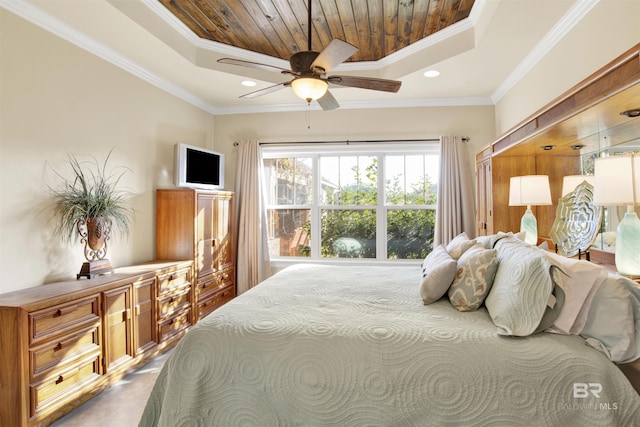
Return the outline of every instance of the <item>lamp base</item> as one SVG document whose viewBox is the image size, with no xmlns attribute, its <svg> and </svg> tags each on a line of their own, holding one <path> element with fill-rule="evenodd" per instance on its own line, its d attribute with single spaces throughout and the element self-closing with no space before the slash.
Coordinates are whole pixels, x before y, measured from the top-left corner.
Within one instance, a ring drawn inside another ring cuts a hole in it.
<svg viewBox="0 0 640 427">
<path fill-rule="evenodd" d="M 531 209 L 527 209 L 521 219 L 521 225 L 520 232 L 525 231 L 525 237 L 524 241 L 532 245 L 536 245 L 538 238 L 537 225 L 537 221 Z"/>
<path fill-rule="evenodd" d="M 615 261 L 616 267 L 619 273 L 628 276 L 640 276 L 640 220 L 635 212 L 627 212 L 617 227 L 616 236 L 616 242 Z"/>
</svg>

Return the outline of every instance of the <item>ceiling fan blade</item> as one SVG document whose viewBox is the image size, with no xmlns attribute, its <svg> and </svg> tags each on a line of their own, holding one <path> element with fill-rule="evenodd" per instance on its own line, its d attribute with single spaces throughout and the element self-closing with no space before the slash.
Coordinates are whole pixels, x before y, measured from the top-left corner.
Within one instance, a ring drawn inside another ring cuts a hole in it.
<svg viewBox="0 0 640 427">
<path fill-rule="evenodd" d="M 249 99 L 253 98 L 273 92 L 289 86 L 290 86 L 290 82 L 284 82 L 286 83 L 282 83 L 264 88 L 253 92 L 248 93 L 239 97 L 240 98 L 245 98 Z"/>
<path fill-rule="evenodd" d="M 242 60 L 230 58 L 221 58 L 216 61 L 219 63 L 234 65 L 244 66 L 268 71 L 272 71 L 279 72 L 283 74 L 287 74 L 296 75 L 290 70 L 265 64 Z"/>
<path fill-rule="evenodd" d="M 333 39 L 329 44 L 316 58 L 311 65 L 311 70 L 320 74 L 323 74 L 328 72 L 346 60 L 359 50 L 358 48 L 350 44 L 338 39 Z"/>
<path fill-rule="evenodd" d="M 326 111 L 335 109 L 339 108 L 339 105 L 337 101 L 329 91 L 327 89 L 327 91 L 321 98 L 317 99 L 317 101 L 321 108 Z"/>
<path fill-rule="evenodd" d="M 375 78 L 352 76 L 331 76 L 327 79 L 329 83 L 344 86 L 391 92 L 398 92 L 401 86 L 401 81 L 392 80 Z"/>
</svg>

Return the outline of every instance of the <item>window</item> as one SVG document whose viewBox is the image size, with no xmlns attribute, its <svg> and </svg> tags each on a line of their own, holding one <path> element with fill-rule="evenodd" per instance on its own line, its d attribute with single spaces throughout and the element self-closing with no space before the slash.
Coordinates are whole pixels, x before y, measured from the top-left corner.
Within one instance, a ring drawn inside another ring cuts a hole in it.
<svg viewBox="0 0 640 427">
<path fill-rule="evenodd" d="M 313 259 L 337 259 L 402 260 L 423 259 L 432 249 L 435 218 L 439 156 L 439 143 L 423 143 L 417 144 L 395 144 L 368 146 L 359 145 L 354 146 L 336 145 L 293 148 L 263 146 L 263 154 L 268 207 L 269 247 L 271 257 L 301 257 Z"/>
</svg>

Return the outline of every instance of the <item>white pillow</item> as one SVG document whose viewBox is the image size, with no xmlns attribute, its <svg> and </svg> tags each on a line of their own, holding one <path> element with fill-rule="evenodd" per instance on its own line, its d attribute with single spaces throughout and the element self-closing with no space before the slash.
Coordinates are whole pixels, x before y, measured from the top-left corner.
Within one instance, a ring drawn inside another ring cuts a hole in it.
<svg viewBox="0 0 640 427">
<path fill-rule="evenodd" d="M 420 290 L 423 301 L 426 306 L 440 299 L 446 293 L 454 278 L 457 268 L 457 261 L 451 258 L 444 245 L 439 245 L 426 257 L 422 264 L 422 277 L 420 285 Z"/>
<path fill-rule="evenodd" d="M 462 254 L 467 250 L 477 243 L 476 241 L 468 238 L 466 231 L 458 235 L 453 239 L 446 245 L 446 249 L 450 256 L 455 260 L 459 259 Z"/>
<path fill-rule="evenodd" d="M 580 334 L 584 326 L 593 296 L 607 277 L 609 272 L 603 267 L 584 260 L 578 260 L 566 257 L 550 252 L 544 253 L 553 265 L 557 265 L 563 272 L 556 275 L 556 283 L 563 289 L 565 296 L 565 301 L 559 316 L 547 331 L 562 334 Z"/>
<path fill-rule="evenodd" d="M 539 327 L 551 300 L 554 283 L 552 279 L 551 266 L 548 260 L 538 248 L 527 244 L 513 237 L 505 237 L 496 243 L 499 264 L 492 287 L 485 301 L 485 305 L 494 323 L 498 328 L 498 335 L 527 336 L 539 331 Z M 552 303 L 548 308 L 557 312 L 559 307 L 554 307 Z"/>
<path fill-rule="evenodd" d="M 526 232 L 520 232 L 516 234 L 509 232 L 500 232 L 491 235 L 483 236 L 478 236 L 475 240 L 483 245 L 487 249 L 493 249 L 498 240 L 507 237 L 515 237 L 523 241 L 526 236 Z"/>
<path fill-rule="evenodd" d="M 601 351 L 615 363 L 626 363 L 634 361 L 640 357 L 640 286 L 636 285 L 632 280 L 618 275 L 610 274 L 605 280 L 596 293 L 590 308 L 588 319 L 581 334 L 589 345 Z"/>
</svg>

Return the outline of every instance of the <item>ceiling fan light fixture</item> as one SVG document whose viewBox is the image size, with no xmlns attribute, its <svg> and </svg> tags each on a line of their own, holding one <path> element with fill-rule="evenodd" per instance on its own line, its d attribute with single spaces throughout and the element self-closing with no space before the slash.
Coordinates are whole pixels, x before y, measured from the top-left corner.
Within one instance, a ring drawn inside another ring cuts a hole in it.
<svg viewBox="0 0 640 427">
<path fill-rule="evenodd" d="M 294 79 L 291 83 L 292 88 L 295 94 L 308 102 L 319 99 L 327 92 L 328 88 L 327 82 L 321 79 L 313 77 L 302 77 Z"/>
</svg>

